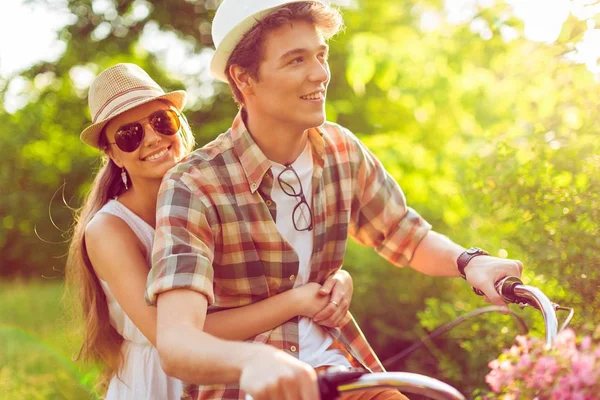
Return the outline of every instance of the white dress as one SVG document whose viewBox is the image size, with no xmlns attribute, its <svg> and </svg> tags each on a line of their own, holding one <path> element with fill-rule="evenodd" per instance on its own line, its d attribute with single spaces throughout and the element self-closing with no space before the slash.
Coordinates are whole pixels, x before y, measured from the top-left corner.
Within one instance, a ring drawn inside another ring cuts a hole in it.
<svg viewBox="0 0 600 400">
<path fill-rule="evenodd" d="M 167 376 L 162 369 L 157 351 L 143 334 L 125 313 L 114 297 L 107 283 L 100 280 L 101 285 L 106 295 L 111 324 L 124 339 L 122 347 L 124 361 L 118 377 L 114 375 L 110 382 L 106 396 L 106 400 L 125 400 L 129 399 L 142 400 L 160 399 L 173 400 L 181 398 L 183 388 L 180 380 Z M 154 229 L 121 203 L 116 200 L 111 200 L 100 209 L 97 213 L 108 213 L 123 219 L 132 229 L 146 249 L 146 258 L 149 266 L 154 235 Z"/>
</svg>

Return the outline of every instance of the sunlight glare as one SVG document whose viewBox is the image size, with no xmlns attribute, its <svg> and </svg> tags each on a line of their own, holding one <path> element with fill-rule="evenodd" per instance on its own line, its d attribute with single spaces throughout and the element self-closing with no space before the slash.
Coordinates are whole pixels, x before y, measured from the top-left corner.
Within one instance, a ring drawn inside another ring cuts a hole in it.
<svg viewBox="0 0 600 400">
<path fill-rule="evenodd" d="M 2 1 L 0 16 L 0 61 L 0 76 L 8 76 L 16 72 L 25 70 L 38 61 L 54 61 L 64 52 L 66 47 L 65 43 L 57 39 L 56 31 L 72 21 L 74 17 L 69 11 L 65 0 L 49 0 L 30 5 L 22 0 Z"/>
</svg>

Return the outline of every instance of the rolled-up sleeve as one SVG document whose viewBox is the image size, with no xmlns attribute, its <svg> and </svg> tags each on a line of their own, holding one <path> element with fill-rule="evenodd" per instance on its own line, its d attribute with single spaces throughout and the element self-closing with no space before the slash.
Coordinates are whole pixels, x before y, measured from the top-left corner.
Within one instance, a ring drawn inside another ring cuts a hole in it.
<svg viewBox="0 0 600 400">
<path fill-rule="evenodd" d="M 426 221 L 414 210 L 407 206 L 406 198 L 401 188 L 391 175 L 387 172 L 381 163 L 349 130 L 347 133 L 350 140 L 352 167 L 352 174 L 356 177 L 351 212 L 351 220 L 349 234 L 361 244 L 372 247 L 383 257 L 392 263 L 399 266 L 407 265 L 412 258 L 420 242 L 431 229 L 431 225 Z"/>
<path fill-rule="evenodd" d="M 148 276 L 146 292 L 146 302 L 150 305 L 156 305 L 156 301 L 159 294 L 174 289 L 186 288 L 202 293 L 207 297 L 209 304 L 214 302 L 213 282 L 214 274 L 213 266 L 214 252 L 214 243 L 213 232 L 207 217 L 207 208 L 203 202 L 188 175 L 175 172 L 166 176 L 161 185 L 157 201 L 156 228 L 152 259 L 152 267 Z"/>
</svg>

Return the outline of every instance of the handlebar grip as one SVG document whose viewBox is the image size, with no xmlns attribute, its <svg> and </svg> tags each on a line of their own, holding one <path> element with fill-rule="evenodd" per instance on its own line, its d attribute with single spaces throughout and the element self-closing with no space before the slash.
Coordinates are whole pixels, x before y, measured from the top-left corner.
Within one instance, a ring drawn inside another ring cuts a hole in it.
<svg viewBox="0 0 600 400">
<path fill-rule="evenodd" d="M 519 298 L 514 294 L 514 289 L 516 285 L 521 285 L 524 283 L 518 278 L 513 276 L 509 276 L 501 279 L 495 283 L 496 290 L 500 296 L 502 296 L 505 301 L 512 303 L 518 302 Z M 486 295 L 478 288 L 472 287 L 474 293 L 480 296 Z"/>
<path fill-rule="evenodd" d="M 353 369 L 342 367 L 338 369 L 334 367 L 329 369 L 327 372 L 323 373 L 318 376 L 318 386 L 321 398 L 321 400 L 336 400 L 340 395 L 338 388 L 341 385 L 356 380 L 368 372 L 363 369 Z"/>
<path fill-rule="evenodd" d="M 497 292 L 501 295 L 506 302 L 515 303 L 522 301 L 520 297 L 515 294 L 515 287 L 518 285 L 524 285 L 521 279 L 513 276 L 509 276 L 502 279 L 496 283 L 496 288 Z"/>
</svg>

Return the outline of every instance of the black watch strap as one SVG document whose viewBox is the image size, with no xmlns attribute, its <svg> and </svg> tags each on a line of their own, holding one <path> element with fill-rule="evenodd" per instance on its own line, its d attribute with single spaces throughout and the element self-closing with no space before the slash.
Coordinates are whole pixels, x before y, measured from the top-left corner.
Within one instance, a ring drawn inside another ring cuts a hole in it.
<svg viewBox="0 0 600 400">
<path fill-rule="evenodd" d="M 462 278 L 466 280 L 466 275 L 464 270 L 470 261 L 475 257 L 485 255 L 489 255 L 489 253 L 482 249 L 477 247 L 472 247 L 460 254 L 457 260 L 457 264 L 458 270 Z"/>
</svg>

